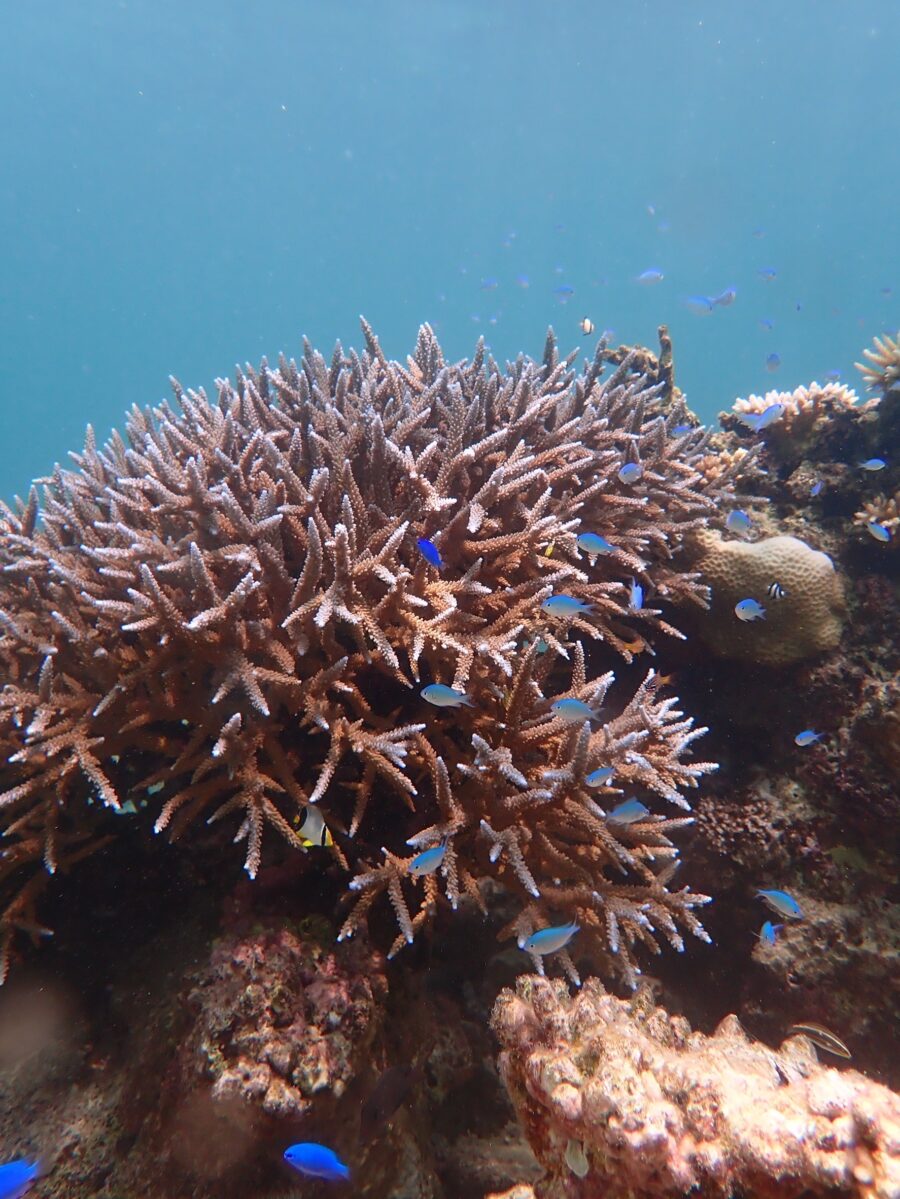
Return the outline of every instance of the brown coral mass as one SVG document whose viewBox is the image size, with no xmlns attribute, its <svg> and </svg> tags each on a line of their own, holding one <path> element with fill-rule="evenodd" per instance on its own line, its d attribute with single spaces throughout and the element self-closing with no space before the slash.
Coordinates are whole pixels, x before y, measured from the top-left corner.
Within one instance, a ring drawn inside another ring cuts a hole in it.
<svg viewBox="0 0 900 1199">
<path fill-rule="evenodd" d="M 602 721 L 572 727 L 551 714 L 550 701 L 567 695 L 599 707 L 614 679 L 588 669 L 584 645 L 625 657 L 671 628 L 660 611 L 664 600 L 706 602 L 705 586 L 676 559 L 685 533 L 703 526 L 733 482 L 737 466 L 701 475 L 711 436 L 701 428 L 674 434 L 687 415 L 683 403 L 626 355 L 605 380 L 604 343 L 579 372 L 549 336 L 542 362 L 521 356 L 502 370 L 479 345 L 472 360 L 449 365 L 427 325 L 406 365 L 388 360 L 365 323 L 366 352 L 335 350 L 330 363 L 308 345 L 300 364 L 284 360 L 218 383 L 217 399 L 174 385 L 177 404 L 130 412 L 126 433 L 99 449 L 90 433 L 84 451 L 3 516 L 0 531 L 0 738 L 5 763 L 0 797 L 4 947 L 17 929 L 41 935 L 34 902 L 50 872 L 68 869 L 114 831 L 112 813 L 151 820 L 174 839 L 204 823 L 229 825 L 252 877 L 258 871 L 266 826 L 297 851 L 300 809 L 317 802 L 335 834 L 334 857 L 352 870 L 356 904 L 341 933 L 350 936 L 376 898 L 386 890 L 399 922 L 398 949 L 442 903 L 482 902 L 479 880 L 494 875 L 524 900 L 516 934 L 574 915 L 582 926 L 581 942 L 632 970 L 632 942 L 655 948 L 655 932 L 681 947 L 680 927 L 704 935 L 691 909 L 704 898 L 667 887 L 678 854 L 669 836 L 685 822 L 654 813 L 635 825 L 613 826 L 605 816 L 624 788 L 679 806 L 709 764 L 686 761 L 696 731 L 651 673 L 630 697 L 613 691 Z M 434 680 L 466 691 L 473 705 L 456 711 L 428 707 L 419 689 Z M 438 874 L 410 877 L 411 852 L 442 843 L 447 849 Z M 589 562 L 576 549 L 578 531 L 601 533 L 616 551 Z M 551 619 L 540 605 L 560 592 L 591 606 L 567 619 Z M 608 764 L 616 772 L 608 803 L 584 784 L 586 773 Z M 445 564 L 440 572 L 422 557 L 416 539 L 433 539 Z M 617 474 L 627 460 L 644 466 L 639 485 L 625 486 Z M 628 607 L 632 576 L 646 587 L 646 607 Z"/>
</svg>

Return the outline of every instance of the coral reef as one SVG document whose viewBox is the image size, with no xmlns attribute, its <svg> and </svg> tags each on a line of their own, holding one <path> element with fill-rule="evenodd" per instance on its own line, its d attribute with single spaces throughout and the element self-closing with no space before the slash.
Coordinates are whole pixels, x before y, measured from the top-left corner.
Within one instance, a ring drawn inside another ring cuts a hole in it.
<svg viewBox="0 0 900 1199">
<path fill-rule="evenodd" d="M 846 613 L 843 583 L 830 558 L 795 537 L 779 536 L 752 542 L 725 540 L 713 530 L 703 530 L 694 534 L 695 567 L 712 588 L 710 612 L 697 626 L 704 640 L 718 655 L 772 665 L 786 665 L 833 650 L 839 643 Z M 765 608 L 765 620 L 747 624 L 736 619 L 734 606 L 745 598 L 757 599 Z M 779 584 L 790 602 L 769 598 L 768 590 L 774 582 Z"/>
<path fill-rule="evenodd" d="M 491 1022 L 502 1044 L 500 1067 L 530 1141 L 548 1176 L 535 1188 L 538 1197 L 606 1195 L 642 1199 L 698 1193 L 725 1197 L 740 1193 L 766 1199 L 847 1194 L 893 1199 L 900 1193 L 900 1096 L 852 1070 L 837 1071 L 819 1064 L 812 1044 L 803 1036 L 792 1037 L 777 1051 L 749 1039 L 734 1016 L 723 1021 L 711 1037 L 691 1031 L 687 1021 L 654 1006 L 644 990 L 629 1002 L 614 998 L 593 979 L 573 998 L 561 984 L 527 976 L 499 997 Z M 580 1151 L 567 1151 L 573 1141 Z"/>
<path fill-rule="evenodd" d="M 330 857 L 352 871 L 357 904 L 343 927 L 348 936 L 385 890 L 401 927 L 394 949 L 410 940 L 440 904 L 481 899 L 480 880 L 496 877 L 514 889 L 525 905 L 510 929 L 520 936 L 557 919 L 577 917 L 590 944 L 634 978 L 633 943 L 655 948 L 654 931 L 681 947 L 679 927 L 703 935 L 692 909 L 705 897 L 667 888 L 676 853 L 668 836 L 685 822 L 656 814 L 626 828 L 612 825 L 583 778 L 598 765 L 613 766 L 620 781 L 678 806 L 710 764 L 684 761 L 696 731 L 650 671 L 631 695 L 611 690 L 611 654 L 629 662 L 661 633 L 676 635 L 660 605 L 706 602 L 706 586 L 677 557 L 687 534 L 704 526 L 731 488 L 744 457 L 704 475 L 712 434 L 690 426 L 670 378 L 647 351 L 624 353 L 608 377 L 605 344 L 576 372 L 549 335 L 542 362 L 521 357 L 502 371 L 479 344 L 472 361 L 448 365 L 427 325 L 406 365 L 388 361 L 365 323 L 366 352 L 335 350 L 330 363 L 308 346 L 301 362 L 239 372 L 235 385 L 220 380 L 217 401 L 174 384 L 178 405 L 131 413 L 126 433 L 99 449 L 90 435 L 72 470 L 56 469 L 42 491 L 3 513 L 0 535 L 0 634 L 3 855 L 0 870 L 4 953 L 15 931 L 43 935 L 34 907 L 42 887 L 114 836 L 124 819 L 149 822 L 175 839 L 204 820 L 245 843 L 246 871 L 257 874 L 270 827 L 295 851 L 305 849 L 298 828 L 308 804 L 318 804 L 334 839 Z M 453 714 L 426 705 L 419 686 L 433 680 L 465 692 L 469 704 Z M 604 720 L 570 725 L 550 708 L 564 697 L 597 706 L 610 693 Z M 407 851 L 445 844 L 441 873 L 412 878 Z M 580 553 L 576 537 L 587 530 L 607 538 L 612 550 L 591 558 Z M 542 605 L 553 595 L 570 596 L 583 607 L 568 616 L 551 615 Z M 633 602 L 631 578 L 642 580 L 647 603 Z M 421 553 L 420 539 L 431 539 L 441 567 Z"/>
<path fill-rule="evenodd" d="M 868 389 L 885 393 L 895 389 L 900 381 L 900 332 L 895 336 L 874 337 L 873 348 L 862 351 L 866 362 L 855 364 L 862 374 Z"/>
</svg>

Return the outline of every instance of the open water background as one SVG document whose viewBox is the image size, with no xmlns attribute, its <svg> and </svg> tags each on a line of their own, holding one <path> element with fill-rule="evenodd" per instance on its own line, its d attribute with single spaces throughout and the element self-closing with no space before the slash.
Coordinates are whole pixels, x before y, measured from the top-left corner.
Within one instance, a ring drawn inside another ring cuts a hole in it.
<svg viewBox="0 0 900 1199">
<path fill-rule="evenodd" d="M 239 361 L 299 352 L 302 333 L 328 353 L 336 338 L 359 345 L 357 315 L 365 313 L 392 357 L 411 351 L 419 322 L 433 322 L 450 357 L 467 356 L 482 333 L 500 361 L 523 350 L 538 357 L 550 323 L 567 349 L 579 342 L 583 315 L 623 340 L 655 344 L 657 323 L 667 321 L 675 335 L 678 379 L 699 414 L 709 419 L 739 394 L 800 384 L 835 370 L 853 381 L 852 363 L 875 334 L 900 325 L 900 156 L 898 150 L 900 7 L 896 0 L 760 0 L 754 3 L 595 2 L 351 0 L 82 0 L 0 3 L 0 495 L 10 496 L 81 444 L 87 421 L 104 437 L 131 404 L 154 403 L 167 393 L 167 375 L 207 387 Z M 698 317 L 684 300 L 736 286 L 735 304 Z M 665 280 L 649 287 L 634 281 L 647 268 L 662 269 Z M 765 358 L 775 351 L 782 365 L 769 374 Z"/>
</svg>

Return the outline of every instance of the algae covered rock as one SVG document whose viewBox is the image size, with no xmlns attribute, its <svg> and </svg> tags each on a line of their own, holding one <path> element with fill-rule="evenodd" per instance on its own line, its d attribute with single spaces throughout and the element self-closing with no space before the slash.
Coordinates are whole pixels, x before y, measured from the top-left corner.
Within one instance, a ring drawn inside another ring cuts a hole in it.
<svg viewBox="0 0 900 1199">
<path fill-rule="evenodd" d="M 698 531 L 693 543 L 694 565 L 711 589 L 711 607 L 698 624 L 698 632 L 715 653 L 723 657 L 752 661 L 773 666 L 788 665 L 834 649 L 840 641 L 846 610 L 843 582 L 828 555 L 791 536 L 778 536 L 751 543 L 725 539 L 711 530 Z M 765 619 L 744 623 L 735 615 L 735 604 L 749 597 L 758 601 L 765 610 Z M 775 599 L 769 591 L 777 583 L 784 597 Z"/>
</svg>

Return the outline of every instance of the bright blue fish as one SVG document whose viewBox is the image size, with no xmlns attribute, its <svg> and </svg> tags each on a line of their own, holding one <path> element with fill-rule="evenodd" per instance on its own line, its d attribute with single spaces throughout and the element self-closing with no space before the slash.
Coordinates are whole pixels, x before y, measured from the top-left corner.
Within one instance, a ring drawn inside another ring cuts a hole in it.
<svg viewBox="0 0 900 1199">
<path fill-rule="evenodd" d="M 874 539 L 883 543 L 887 543 L 891 541 L 892 535 L 891 530 L 885 525 L 870 519 L 866 524 L 866 528 L 868 532 Z"/>
<path fill-rule="evenodd" d="M 733 510 L 729 514 L 725 522 L 726 528 L 734 534 L 742 536 L 750 532 L 752 525 L 750 516 L 744 510 Z"/>
<path fill-rule="evenodd" d="M 592 532 L 586 532 L 578 535 L 576 541 L 578 548 L 589 555 L 601 555 L 615 552 L 616 547 L 600 535 Z"/>
<path fill-rule="evenodd" d="M 813 499 L 816 497 L 823 491 L 824 483 L 820 480 L 816 480 L 812 485 L 810 489 L 810 495 Z"/>
<path fill-rule="evenodd" d="M 775 946 L 779 932 L 783 929 L 783 925 L 779 924 L 774 924 L 770 921 L 765 921 L 760 930 L 759 938 L 762 943 L 768 946 Z"/>
<path fill-rule="evenodd" d="M 794 738 L 795 744 L 800 747 L 806 747 L 815 743 L 822 739 L 822 734 L 809 729 L 800 732 Z"/>
<path fill-rule="evenodd" d="M 597 712 L 584 702 L 574 698 L 565 698 L 553 702 L 550 709 L 553 714 L 564 722 L 574 724 L 581 724 L 588 720 L 599 720 Z"/>
<path fill-rule="evenodd" d="M 574 293 L 575 290 L 573 286 L 569 284 L 562 284 L 557 286 L 553 290 L 555 295 L 563 302 L 567 301 Z"/>
<path fill-rule="evenodd" d="M 882 458 L 873 457 L 858 464 L 860 469 L 870 472 L 876 472 L 885 468 L 886 462 Z"/>
<path fill-rule="evenodd" d="M 763 899 L 766 904 L 777 914 L 789 919 L 803 919 L 803 913 L 797 901 L 787 892 L 778 890 L 766 890 L 762 889 L 757 891 L 757 896 Z"/>
<path fill-rule="evenodd" d="M 702 295 L 690 295 L 685 297 L 684 302 L 687 308 L 696 315 L 702 316 L 711 314 L 714 310 L 716 301 L 710 297 Z"/>
<path fill-rule="evenodd" d="M 638 611 L 642 609 L 644 596 L 643 587 L 633 578 L 629 594 L 629 610 Z"/>
<path fill-rule="evenodd" d="M 588 613 L 592 611 L 592 605 L 565 594 L 552 595 L 542 602 L 541 608 L 551 616 L 558 618 L 572 617 L 578 614 Z"/>
<path fill-rule="evenodd" d="M 417 538 L 417 545 L 420 552 L 427 562 L 439 570 L 442 569 L 444 564 L 437 546 L 431 540 L 424 538 Z"/>
<path fill-rule="evenodd" d="M 761 267 L 763 268 L 758 268 L 757 273 L 764 281 L 773 281 L 777 276 L 777 270 L 773 267 Z"/>
<path fill-rule="evenodd" d="M 780 355 L 776 352 L 771 352 L 766 358 L 766 368 L 769 373 L 775 373 L 780 368 L 781 362 Z"/>
<path fill-rule="evenodd" d="M 40 1171 L 40 1164 L 36 1161 L 31 1162 L 24 1158 L 15 1160 L 0 1167 L 0 1199 L 21 1199 L 30 1189 L 32 1184 L 37 1178 Z"/>
<path fill-rule="evenodd" d="M 624 484 L 629 485 L 638 481 L 641 477 L 643 473 L 643 468 L 641 464 L 636 462 L 628 462 L 622 466 L 618 472 L 618 478 Z"/>
<path fill-rule="evenodd" d="M 295 1170 L 304 1175 L 329 1181 L 341 1181 L 350 1179 L 350 1171 L 333 1150 L 323 1145 L 313 1142 L 301 1142 L 289 1146 L 284 1152 L 284 1158 Z"/>
<path fill-rule="evenodd" d="M 413 858 L 408 867 L 408 872 L 415 877 L 419 877 L 433 873 L 440 867 L 446 852 L 446 843 L 424 851 Z"/>
<path fill-rule="evenodd" d="M 620 824 L 630 824 L 641 820 L 650 815 L 649 809 L 636 798 L 631 798 L 616 806 L 608 815 L 607 819 L 612 822 Z"/>
<path fill-rule="evenodd" d="M 672 430 L 672 434 L 679 436 L 690 432 L 696 427 L 689 423 L 677 424 Z"/>
<path fill-rule="evenodd" d="M 523 942 L 521 948 L 527 952 L 540 956 L 556 952 L 565 947 L 575 934 L 580 930 L 580 926 L 573 922 L 567 925 L 546 928 L 532 934 Z"/>
<path fill-rule="evenodd" d="M 713 303 L 719 306 L 730 306 L 736 298 L 737 294 L 737 290 L 733 287 L 729 287 L 724 290 L 718 295 L 713 298 Z"/>
<path fill-rule="evenodd" d="M 590 787 L 594 788 L 601 787 L 609 783 L 614 775 L 614 767 L 601 767 L 588 774 L 585 778 L 585 783 Z"/>
<path fill-rule="evenodd" d="M 636 281 L 641 284 L 648 285 L 656 284 L 662 281 L 665 277 L 663 271 L 657 268 L 649 268 L 638 275 Z"/>
<path fill-rule="evenodd" d="M 430 684 L 422 689 L 420 694 L 427 702 L 439 707 L 458 707 L 462 705 L 473 707 L 475 706 L 467 694 L 452 687 L 442 684 Z"/>
<path fill-rule="evenodd" d="M 735 606 L 734 610 L 737 617 L 744 622 L 750 622 L 765 619 L 765 609 L 759 602 L 752 598 L 748 598 L 738 602 Z"/>
</svg>

